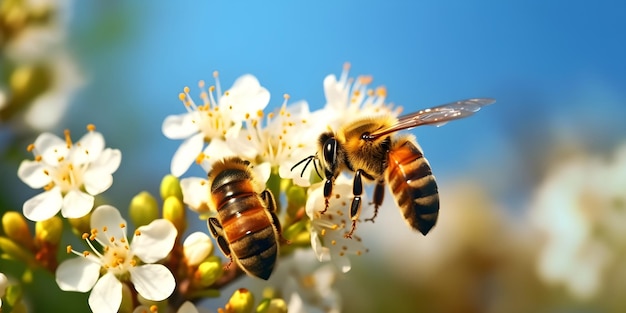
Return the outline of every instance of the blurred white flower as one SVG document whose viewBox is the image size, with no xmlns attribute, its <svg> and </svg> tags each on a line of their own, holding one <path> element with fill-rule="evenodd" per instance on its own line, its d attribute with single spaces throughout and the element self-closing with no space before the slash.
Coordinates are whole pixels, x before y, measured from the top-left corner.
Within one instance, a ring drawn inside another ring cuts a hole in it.
<svg viewBox="0 0 626 313">
<path fill-rule="evenodd" d="M 268 90 L 261 86 L 257 79 L 253 76 L 248 74 L 240 77 L 236 80 L 231 88 L 222 94 L 216 72 L 215 71 L 216 86 L 209 87 L 208 91 L 204 90 L 205 86 L 204 81 L 200 82 L 202 105 L 197 105 L 189 94 L 189 88 L 185 86 L 184 93 L 179 94 L 179 98 L 187 109 L 187 113 L 168 116 L 163 122 L 162 131 L 167 138 L 174 139 L 185 139 L 172 158 L 171 167 L 171 173 L 178 177 L 185 173 L 193 162 L 198 158 L 207 141 L 210 147 L 215 139 L 223 139 L 237 136 L 242 126 L 242 121 L 248 116 L 254 115 L 263 110 L 269 102 L 270 94 Z M 216 151 L 217 156 L 209 155 L 215 159 L 219 159 L 220 151 Z M 218 96 L 213 96 L 215 91 Z"/>
<path fill-rule="evenodd" d="M 44 192 L 26 201 L 23 206 L 23 214 L 32 221 L 40 221 L 45 220 L 57 214 L 60 210 L 63 216 L 69 218 L 79 218 L 90 212 L 94 203 L 94 196 L 103 192 L 111 186 L 113 180 L 112 173 L 116 171 L 121 161 L 121 153 L 118 149 L 105 148 L 105 143 L 103 135 L 96 131 L 94 125 L 89 125 L 87 133 L 76 143 L 72 142 L 69 131 L 65 130 L 65 140 L 50 133 L 42 133 L 28 149 L 35 154 L 35 160 L 24 160 L 20 165 L 18 171 L 19 178 L 32 188 L 44 188 Z"/>
<path fill-rule="evenodd" d="M 288 303 L 288 312 L 293 313 L 311 313 L 315 312 L 324 313 L 337 313 L 341 311 L 341 299 L 338 291 L 333 287 L 338 275 L 337 270 L 333 265 L 328 264 L 320 267 L 310 274 L 303 275 L 298 272 L 294 272 L 287 278 L 282 291 Z"/>
<path fill-rule="evenodd" d="M 60 264 L 56 272 L 56 280 L 58 285 L 62 290 L 84 292 L 91 290 L 89 301 L 90 308 L 94 312 L 118 312 L 122 299 L 122 284 L 120 280 L 130 280 L 140 296 L 148 300 L 157 301 L 164 300 L 172 294 L 176 285 L 174 277 L 167 267 L 161 264 L 153 264 L 166 257 L 173 248 L 177 232 L 172 223 L 164 219 L 157 219 L 147 225 L 139 227 L 135 232 L 131 243 L 127 238 L 126 222 L 121 216 L 117 209 L 108 205 L 103 205 L 95 209 L 91 217 L 92 233 L 82 235 L 92 251 L 79 252 L 72 249 L 69 245 L 67 250 L 79 256 L 68 260 Z M 91 244 L 95 239 L 103 248 L 101 252 Z M 105 274 L 100 276 L 101 272 Z"/>
<path fill-rule="evenodd" d="M 8 289 L 9 283 L 7 276 L 3 273 L 0 273 L 0 309 L 1 311 L 2 303 L 2 297 L 4 297 L 7 287 Z"/>
<path fill-rule="evenodd" d="M 314 123 L 310 120 L 311 116 L 308 105 L 305 101 L 300 101 L 287 107 L 289 96 L 285 95 L 285 100 L 277 113 L 272 112 L 264 116 L 262 110 L 256 115 L 247 116 L 244 127 L 237 137 L 227 139 L 227 143 L 233 153 L 249 160 L 254 160 L 259 164 L 268 163 L 267 172 L 261 174 L 261 177 L 270 177 L 270 168 L 277 168 L 280 178 L 294 179 L 298 185 L 308 185 L 308 175 L 303 175 L 298 171 L 291 171 L 291 167 L 296 163 L 312 153 L 317 149 L 316 142 L 310 139 L 316 137 L 320 132 L 314 127 Z"/>
<path fill-rule="evenodd" d="M 607 270 L 611 265 L 625 260 L 617 260 L 619 254 L 626 246 L 626 146 L 622 146 L 615 154 L 611 164 L 598 157 L 580 157 L 560 163 L 549 175 L 539 188 L 532 209 L 533 222 L 546 237 L 546 241 L 538 260 L 538 269 L 542 278 L 551 283 L 563 283 L 573 295 L 583 299 L 589 299 L 599 293 L 607 277 Z"/>
<path fill-rule="evenodd" d="M 312 186 L 309 191 L 305 209 L 307 214 L 311 220 L 311 245 L 319 261 L 332 261 L 343 273 L 347 272 L 351 269 L 351 265 L 348 255 L 360 255 L 366 251 L 356 230 L 352 238 L 344 238 L 351 228 L 351 221 L 349 215 L 349 210 L 352 199 L 352 182 L 344 176 L 339 176 L 335 181 L 333 188 L 333 194 L 330 199 L 328 210 L 323 213 L 319 213 L 325 209 L 325 200 L 323 194 L 323 183 L 319 183 Z M 364 193 L 362 196 L 362 203 L 367 203 Z"/>
</svg>

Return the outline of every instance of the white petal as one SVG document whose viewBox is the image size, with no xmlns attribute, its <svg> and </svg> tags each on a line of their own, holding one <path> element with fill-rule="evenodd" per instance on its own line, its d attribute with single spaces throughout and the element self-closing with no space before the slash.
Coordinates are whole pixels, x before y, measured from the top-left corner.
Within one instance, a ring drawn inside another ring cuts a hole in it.
<svg viewBox="0 0 626 313">
<path fill-rule="evenodd" d="M 347 273 L 351 268 L 351 264 L 349 258 L 346 256 L 342 256 L 334 255 L 336 256 L 332 257 L 332 261 L 343 273 Z"/>
<path fill-rule="evenodd" d="M 110 174 L 114 173 L 118 169 L 121 162 L 121 150 L 108 148 L 101 153 L 99 157 L 90 164 L 90 168 L 98 168 L 101 170 L 105 171 Z"/>
<path fill-rule="evenodd" d="M 45 166 L 40 162 L 28 160 L 23 160 L 18 169 L 18 177 L 25 183 L 30 187 L 34 189 L 38 189 L 43 187 L 47 185 L 51 180 L 50 176 L 45 174 Z"/>
<path fill-rule="evenodd" d="M 193 266 L 198 265 L 207 258 L 212 251 L 213 247 L 212 242 L 210 238 L 206 233 L 202 232 L 194 232 L 185 239 L 183 243 L 183 252 L 186 259 L 188 265 Z"/>
<path fill-rule="evenodd" d="M 209 188 L 207 179 L 195 177 L 181 179 L 180 183 L 182 191 L 183 197 L 183 202 L 189 206 L 192 210 L 199 211 L 201 207 L 208 205 L 209 201 Z"/>
<path fill-rule="evenodd" d="M 329 261 L 331 258 L 330 254 L 330 250 L 326 247 L 323 246 L 318 233 L 317 231 L 312 231 L 311 234 L 311 245 L 314 252 L 319 261 L 322 262 Z"/>
<path fill-rule="evenodd" d="M 198 133 L 187 139 L 182 143 L 175 153 L 172 159 L 171 166 L 171 171 L 172 175 L 179 177 L 186 172 L 202 150 L 204 143 L 203 133 Z"/>
<path fill-rule="evenodd" d="M 52 165 L 55 165 L 59 163 L 59 157 L 67 157 L 70 151 L 65 141 L 58 137 L 52 134 L 48 133 L 43 133 L 35 140 L 34 145 L 36 150 L 41 156 L 44 163 Z"/>
<path fill-rule="evenodd" d="M 25 217 L 32 221 L 42 221 L 50 218 L 55 215 L 60 211 L 63 204 L 63 198 L 59 188 L 56 187 L 48 191 L 41 193 L 26 201 L 23 206 L 23 213 Z"/>
<path fill-rule="evenodd" d="M 114 313 L 119 311 L 122 299 L 122 284 L 112 273 L 108 273 L 98 280 L 91 293 L 88 302 L 93 313 Z"/>
<path fill-rule="evenodd" d="M 213 163 L 224 158 L 238 155 L 230 148 L 230 144 L 221 139 L 213 139 L 209 144 L 204 150 L 205 157 L 202 163 L 200 164 L 203 169 L 207 172 L 211 170 Z"/>
<path fill-rule="evenodd" d="M 141 235 L 135 235 L 131 243 L 130 250 L 145 263 L 153 263 L 166 257 L 172 249 L 177 235 L 177 231 L 173 224 L 169 221 L 164 219 L 158 219 L 153 221 L 149 225 L 141 226 L 137 230 Z"/>
<path fill-rule="evenodd" d="M 269 178 L 271 174 L 271 165 L 269 162 L 265 162 L 258 165 L 257 165 L 252 168 L 252 172 L 254 173 L 256 180 L 254 180 L 262 186 L 261 190 L 265 189 L 264 187 Z"/>
<path fill-rule="evenodd" d="M 230 89 L 220 98 L 219 103 L 220 109 L 229 110 L 233 120 L 238 121 L 244 120 L 246 113 L 254 113 L 265 108 L 269 102 L 270 98 L 270 94 L 268 90 L 261 86 L 258 80 L 253 75 L 247 74 L 238 78 Z"/>
<path fill-rule="evenodd" d="M 70 156 L 73 162 L 77 164 L 83 164 L 91 162 L 99 157 L 105 146 L 104 136 L 100 133 L 95 131 L 88 131 L 79 141 L 75 143 L 71 152 Z"/>
<path fill-rule="evenodd" d="M 170 139 L 183 139 L 188 137 L 198 132 L 200 127 L 193 121 L 197 119 L 196 118 L 194 113 L 185 113 L 187 114 L 173 115 L 167 116 L 162 125 L 162 131 L 165 136 Z"/>
<path fill-rule="evenodd" d="M 189 301 L 187 301 L 182 304 L 177 312 L 178 313 L 199 313 L 199 312 L 193 303 Z"/>
<path fill-rule="evenodd" d="M 130 279 L 138 293 L 147 300 L 158 301 L 164 300 L 171 295 L 174 290 L 176 285 L 174 277 L 170 271 L 164 266 L 160 264 L 147 264 L 130 268 Z"/>
<path fill-rule="evenodd" d="M 56 281 L 60 289 L 66 291 L 86 292 L 92 289 L 99 277 L 101 265 L 89 255 L 90 259 L 83 257 L 78 257 L 69 259 L 61 263 L 56 270 Z"/>
<path fill-rule="evenodd" d="M 93 196 L 78 190 L 70 190 L 63 198 L 63 205 L 61 211 L 63 217 L 70 218 L 78 218 L 82 217 L 86 215 L 90 212 L 93 207 L 94 203 L 94 198 Z"/>
<path fill-rule="evenodd" d="M 113 177 L 108 171 L 97 168 L 93 168 L 95 169 L 90 169 L 85 172 L 83 178 L 85 190 L 92 195 L 97 195 L 105 191 L 112 185 L 113 181 Z"/>
<path fill-rule="evenodd" d="M 127 227 L 121 228 L 121 224 L 127 225 L 126 221 L 122 217 L 119 211 L 115 207 L 108 205 L 101 205 L 94 210 L 91 216 L 90 224 L 92 228 L 99 230 L 97 236 L 99 240 L 107 242 L 110 237 L 121 238 L 125 238 Z M 105 226 L 107 229 L 107 233 L 105 234 L 101 231 Z"/>
</svg>

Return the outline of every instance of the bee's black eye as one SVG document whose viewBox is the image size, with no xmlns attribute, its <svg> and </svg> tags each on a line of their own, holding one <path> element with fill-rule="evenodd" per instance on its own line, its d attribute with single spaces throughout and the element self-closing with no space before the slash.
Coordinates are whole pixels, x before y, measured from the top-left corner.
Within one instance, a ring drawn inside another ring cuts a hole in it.
<svg viewBox="0 0 626 313">
<path fill-rule="evenodd" d="M 336 161 L 337 155 L 337 142 L 335 138 L 328 138 L 325 142 L 323 148 L 323 157 L 325 162 L 332 168 L 336 167 L 337 159 Z"/>
</svg>

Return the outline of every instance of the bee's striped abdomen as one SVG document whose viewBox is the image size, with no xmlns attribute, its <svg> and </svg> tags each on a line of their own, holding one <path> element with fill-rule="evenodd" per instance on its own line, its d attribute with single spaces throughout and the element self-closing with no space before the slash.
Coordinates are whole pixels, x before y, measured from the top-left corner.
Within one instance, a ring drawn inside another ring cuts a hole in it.
<svg viewBox="0 0 626 313">
<path fill-rule="evenodd" d="M 435 224 L 437 220 L 439 208 L 439 197 L 437 185 L 429 164 L 423 155 L 422 151 L 410 139 L 403 139 L 394 143 L 389 152 L 388 159 L 388 166 L 386 174 L 388 183 L 395 197 L 397 203 L 409 225 L 426 235 Z"/>
</svg>

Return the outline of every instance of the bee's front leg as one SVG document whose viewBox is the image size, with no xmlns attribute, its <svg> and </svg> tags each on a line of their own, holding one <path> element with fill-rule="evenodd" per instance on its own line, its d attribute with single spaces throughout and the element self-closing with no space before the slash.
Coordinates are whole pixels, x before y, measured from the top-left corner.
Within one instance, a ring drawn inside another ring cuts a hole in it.
<svg viewBox="0 0 626 313">
<path fill-rule="evenodd" d="M 361 169 L 356 171 L 353 182 L 353 193 L 354 197 L 351 203 L 350 212 L 350 217 L 352 222 L 351 229 L 345 236 L 347 238 L 352 238 L 352 235 L 356 228 L 356 224 L 361 210 L 361 196 L 363 192 L 363 187 L 361 175 L 362 171 Z"/>
</svg>

